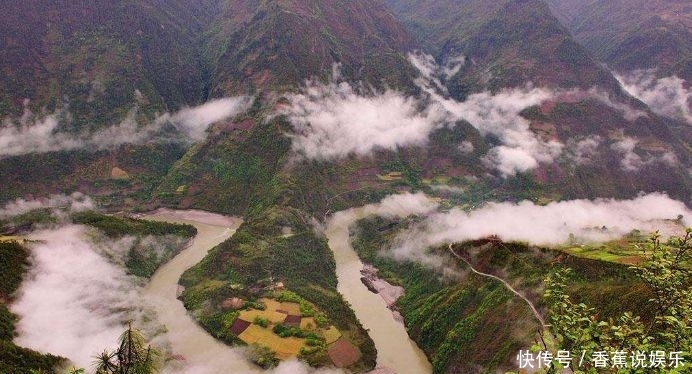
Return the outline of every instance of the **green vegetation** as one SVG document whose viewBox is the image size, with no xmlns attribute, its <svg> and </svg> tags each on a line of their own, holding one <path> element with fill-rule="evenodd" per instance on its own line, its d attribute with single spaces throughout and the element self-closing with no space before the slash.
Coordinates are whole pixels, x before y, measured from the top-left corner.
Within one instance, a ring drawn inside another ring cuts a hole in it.
<svg viewBox="0 0 692 374">
<path fill-rule="evenodd" d="M 135 240 L 125 259 L 125 266 L 129 274 L 149 278 L 157 268 L 184 248 L 185 241 L 195 235 L 197 231 L 194 226 L 187 224 L 177 224 L 124 217 L 111 216 L 91 211 L 72 214 L 73 222 L 90 226 L 96 228 L 110 239 L 120 238 L 126 236 L 134 236 Z M 155 241 L 150 240 L 149 236 L 157 236 Z"/>
<path fill-rule="evenodd" d="M 269 320 L 265 318 L 258 316 L 256 316 L 253 321 L 253 323 L 261 327 L 267 328 L 269 325 Z"/>
<path fill-rule="evenodd" d="M 240 123 L 246 123 L 253 126 L 246 133 L 235 132 L 230 135 L 222 133 L 217 136 L 210 136 L 206 142 L 193 147 L 174 165 L 155 193 L 162 202 L 168 205 L 179 205 L 186 200 L 193 199 L 192 207 L 214 211 L 240 215 L 260 204 L 276 202 L 283 191 L 282 181 L 278 179 L 277 175 L 290 147 L 290 140 L 283 135 L 288 125 L 282 118 L 276 118 L 265 124 L 265 113 L 253 107 L 247 117 L 236 119 Z"/>
<path fill-rule="evenodd" d="M 464 262 L 451 256 L 446 246 L 430 250 L 429 256 L 437 256 L 445 266 L 446 277 L 437 270 L 409 261 L 397 262 L 385 254 L 397 232 L 415 222 L 415 217 L 396 221 L 379 217 L 372 217 L 359 221 L 354 231 L 354 247 L 363 261 L 372 264 L 379 269 L 378 275 L 393 284 L 404 286 L 405 294 L 394 304 L 402 315 L 411 337 L 426 352 L 436 373 L 451 372 L 473 372 L 480 366 L 487 371 L 510 370 L 516 366 L 516 353 L 532 346 L 541 328 L 526 303 L 516 297 L 500 283 L 468 272 Z M 648 300 L 650 295 L 639 278 L 632 274 L 627 265 L 573 256 L 561 251 L 534 247 L 519 243 L 505 243 L 488 239 L 454 244 L 454 252 L 469 260 L 478 271 L 497 275 L 508 281 L 541 310 L 544 306 L 542 298 L 543 280 L 552 270 L 568 267 L 574 269 L 574 274 L 565 291 L 576 304 L 587 301 L 597 307 L 601 319 L 616 318 L 627 308 L 635 309 L 644 321 L 650 321 L 654 313 Z M 635 241 L 641 238 L 633 234 L 629 240 Z"/>
<path fill-rule="evenodd" d="M 408 222 L 396 222 L 379 218 L 371 218 L 359 221 L 353 245 L 364 262 L 372 264 L 379 269 L 378 274 L 391 283 L 403 286 L 406 292 L 396 303 L 397 308 L 403 316 L 410 336 L 424 351 L 433 365 L 433 373 L 456 372 L 470 372 L 479 365 L 490 371 L 511 368 L 511 360 L 520 348 L 531 341 L 536 329 L 530 309 L 522 302 L 517 300 L 499 282 L 490 282 L 479 276 L 459 276 L 443 277 L 435 270 L 414 262 L 397 262 L 379 252 L 381 248 L 386 248 L 395 230 L 406 226 Z M 466 266 L 461 263 L 455 266 L 456 260 L 441 249 L 433 252 L 441 257 L 443 262 L 450 265 L 450 271 L 461 271 Z M 384 231 L 378 231 L 383 227 L 389 227 Z"/>
<path fill-rule="evenodd" d="M 0 371 L 4 374 L 25 374 L 33 370 L 41 370 L 47 373 L 55 373 L 54 368 L 63 363 L 66 359 L 59 357 L 48 354 L 44 354 L 28 349 L 17 346 L 9 340 L 0 340 Z"/>
<path fill-rule="evenodd" d="M 49 209 L 35 209 L 28 212 L 14 216 L 9 217 L 5 220 L 0 220 L 0 228 L 18 229 L 18 231 L 28 231 L 37 225 L 44 224 L 51 224 L 56 223 L 60 220 L 52 214 L 54 213 Z"/>
<path fill-rule="evenodd" d="M 29 251 L 22 245 L 14 241 L 6 242 L 0 241 L 0 266 L 2 266 L 2 271 L 0 271 L 0 300 L 9 298 L 15 290 L 17 290 L 22 280 L 22 277 L 28 267 Z"/>
<path fill-rule="evenodd" d="M 194 226 L 187 224 L 178 224 L 139 219 L 126 217 L 119 217 L 106 215 L 91 211 L 73 214 L 73 222 L 94 227 L 100 230 L 106 235 L 111 238 L 116 238 L 128 235 L 176 235 L 187 238 L 195 236 L 197 231 Z"/>
<path fill-rule="evenodd" d="M 252 344 L 250 347 L 249 356 L 252 361 L 264 369 L 268 369 L 274 367 L 278 365 L 279 361 L 276 357 L 275 353 L 269 348 L 265 346 L 257 344 Z"/>
<path fill-rule="evenodd" d="M 33 370 L 39 370 L 52 373 L 57 365 L 64 363 L 65 359 L 48 354 L 44 354 L 15 345 L 12 341 L 15 335 L 15 323 L 18 317 L 9 311 L 5 303 L 18 288 L 23 274 L 26 269 L 29 253 L 27 249 L 15 242 L 0 242 L 0 287 L 3 287 L 0 291 L 0 373 L 7 374 L 25 374 Z"/>
<path fill-rule="evenodd" d="M 70 193 L 74 191 L 88 191 L 89 195 L 105 207 L 118 207 L 142 204 L 150 200 L 154 189 L 174 162 L 181 157 L 185 150 L 182 144 L 153 144 L 144 145 L 126 145 L 111 151 L 74 150 L 45 153 L 37 153 L 3 158 L 0 164 L 0 175 L 13 177 L 3 179 L 3 193 L 0 197 L 0 203 L 32 194 L 36 196 L 45 196 L 56 193 Z M 110 179 L 110 172 L 115 165 L 128 172 L 132 179 L 126 181 Z"/>
<path fill-rule="evenodd" d="M 263 215 L 247 220 L 229 240 L 212 249 L 204 260 L 183 274 L 180 281 L 186 288 L 181 296 L 186 308 L 199 318 L 200 323 L 211 333 L 229 343 L 238 343 L 238 338 L 224 328 L 225 313 L 222 308 L 222 301 L 236 297 L 255 303 L 262 297 L 275 297 L 279 300 L 298 303 L 302 314 L 312 315 L 317 325 L 334 324 L 363 354 L 362 358 L 351 370 L 362 371 L 374 367 L 376 353 L 373 343 L 347 304 L 336 290 L 335 266 L 333 257 L 324 238 L 317 234 L 304 213 L 297 209 L 273 207 L 264 211 Z M 289 292 L 272 290 L 277 282 L 281 282 Z M 282 234 L 281 227 L 290 227 L 293 234 L 287 237 Z"/>
<path fill-rule="evenodd" d="M 546 280 L 547 288 L 544 295 L 548 309 L 548 314 L 551 325 L 550 329 L 555 338 L 555 346 L 548 347 L 555 351 L 559 349 L 583 352 L 590 358 L 597 352 L 605 352 L 609 355 L 615 352 L 623 352 L 628 357 L 642 351 L 646 365 L 649 361 L 649 352 L 661 351 L 665 353 L 664 365 L 669 373 L 677 373 L 688 372 L 680 363 L 688 364 L 691 357 L 689 349 L 692 345 L 692 326 L 688 318 L 692 313 L 692 285 L 690 281 L 692 258 L 692 229 L 688 229 L 684 237 L 671 237 L 666 243 L 662 243 L 658 234 L 653 235 L 650 243 L 643 251 L 648 260 L 641 265 L 630 268 L 645 286 L 649 296 L 648 301 L 651 305 L 650 312 L 642 315 L 640 310 L 630 310 L 610 319 L 602 319 L 596 308 L 588 306 L 584 303 L 575 303 L 567 292 L 568 277 L 571 269 L 563 269 L 552 274 Z M 617 367 L 599 368 L 594 360 L 587 360 L 574 373 L 620 372 Z M 677 352 L 678 362 L 671 361 L 671 352 Z M 631 372 L 638 372 L 636 368 Z"/>
<path fill-rule="evenodd" d="M 118 348 L 112 351 L 105 350 L 95 358 L 96 374 L 152 374 L 157 373 L 161 363 L 158 351 L 146 345 L 146 340 L 140 331 L 130 326 L 120 337 L 118 343 Z"/>
</svg>

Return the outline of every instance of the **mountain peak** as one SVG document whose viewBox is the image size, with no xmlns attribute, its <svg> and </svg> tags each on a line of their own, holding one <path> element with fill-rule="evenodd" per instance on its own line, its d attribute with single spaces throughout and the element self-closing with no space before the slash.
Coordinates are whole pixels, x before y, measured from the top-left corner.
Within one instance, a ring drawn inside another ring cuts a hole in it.
<svg viewBox="0 0 692 374">
<path fill-rule="evenodd" d="M 252 4 L 242 0 L 228 2 L 224 13 L 217 19 L 213 29 L 219 31 L 210 36 L 208 50 L 213 51 L 211 57 L 217 64 L 212 85 L 212 95 L 219 96 L 224 94 L 271 89 L 281 90 L 300 84 L 312 77 L 328 78 L 331 74 L 333 64 L 342 64 L 342 73 L 351 80 L 362 80 L 378 86 L 383 83 L 395 86 L 402 86 L 410 82 L 411 70 L 407 65 L 404 54 L 413 47 L 413 42 L 404 28 L 385 7 L 376 1 L 368 0 L 346 1 L 335 0 L 323 1 L 298 1 L 288 0 L 259 2 Z"/>
</svg>

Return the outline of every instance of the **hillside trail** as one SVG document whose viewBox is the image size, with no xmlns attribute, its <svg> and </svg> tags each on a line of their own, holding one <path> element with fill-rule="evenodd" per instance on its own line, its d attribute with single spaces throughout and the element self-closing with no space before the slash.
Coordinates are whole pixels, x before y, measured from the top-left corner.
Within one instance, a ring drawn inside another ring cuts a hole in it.
<svg viewBox="0 0 692 374">
<path fill-rule="evenodd" d="M 476 274 L 494 279 L 500 282 L 510 291 L 520 298 L 525 301 L 532 311 L 535 317 L 540 323 L 544 331 L 548 329 L 544 319 L 540 314 L 534 304 L 526 297 L 519 292 L 506 281 L 499 277 L 492 274 L 484 273 L 477 270 L 472 266 L 470 262 L 455 252 L 452 246 L 454 244 L 450 243 L 448 247 L 449 250 L 452 255 L 466 263 L 469 266 L 470 270 Z"/>
<path fill-rule="evenodd" d="M 507 289 L 520 298 L 530 307 L 535 317 L 541 325 L 541 335 L 546 334 L 550 337 L 551 341 L 556 341 L 556 337 L 552 333 L 549 328 L 544 319 L 540 314 L 534 304 L 526 297 L 519 292 L 506 281 L 498 276 L 478 271 L 472 266 L 470 262 L 455 252 L 453 248 L 453 242 L 448 245 L 449 251 L 453 256 L 467 264 L 470 270 L 474 273 L 478 275 L 494 279 L 502 283 Z M 562 369 L 568 373 L 574 373 L 574 370 L 570 367 Z M 549 350 L 544 340 L 543 343 L 545 350 Z M 540 340 L 543 340 L 542 336 Z"/>
</svg>

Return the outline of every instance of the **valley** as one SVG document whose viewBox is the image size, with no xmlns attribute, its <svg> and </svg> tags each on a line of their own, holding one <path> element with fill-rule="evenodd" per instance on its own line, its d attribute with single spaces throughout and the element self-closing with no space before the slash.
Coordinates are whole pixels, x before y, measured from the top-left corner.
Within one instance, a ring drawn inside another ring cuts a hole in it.
<svg viewBox="0 0 692 374">
<path fill-rule="evenodd" d="M 112 355 L 123 330 L 143 334 L 161 373 L 218 374 L 227 372 L 310 373 L 457 373 L 522 372 L 520 353 L 629 349 L 678 352 L 691 362 L 689 326 L 689 228 L 692 224 L 692 111 L 690 21 L 692 10 L 684 1 L 468 0 L 227 0 L 97 1 L 68 3 L 37 1 L 7 3 L 0 27 L 0 252 L 4 259 L 0 297 L 0 373 L 92 373 L 94 353 L 115 367 L 129 364 Z M 573 372 L 601 372 L 590 361 Z"/>
</svg>

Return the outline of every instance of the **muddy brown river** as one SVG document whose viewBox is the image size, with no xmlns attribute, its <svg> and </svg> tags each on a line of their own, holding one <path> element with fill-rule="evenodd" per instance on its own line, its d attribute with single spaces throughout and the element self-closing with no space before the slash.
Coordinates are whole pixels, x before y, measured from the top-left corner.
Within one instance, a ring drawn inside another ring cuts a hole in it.
<svg viewBox="0 0 692 374">
<path fill-rule="evenodd" d="M 403 324 L 395 320 L 382 297 L 369 291 L 365 285 L 360 281 L 363 264 L 350 244 L 348 227 L 358 219 L 366 216 L 370 209 L 366 208 L 356 208 L 348 211 L 335 213 L 328 222 L 326 232 L 330 247 L 334 253 L 336 264 L 336 272 L 338 280 L 338 290 L 350 304 L 356 315 L 362 324 L 368 331 L 376 346 L 378 352 L 377 363 L 378 367 L 390 369 L 399 374 L 423 374 L 432 372 L 432 367 L 424 353 L 409 337 Z"/>
<path fill-rule="evenodd" d="M 262 372 L 257 367 L 247 361 L 240 352 L 218 341 L 199 326 L 187 312 L 182 303 L 177 299 L 178 281 L 184 271 L 201 261 L 210 249 L 230 237 L 243 220 L 199 211 L 184 211 L 160 210 L 143 218 L 176 223 L 187 223 L 196 227 L 198 232 L 188 247 L 170 261 L 160 267 L 145 288 L 144 295 L 152 304 L 158 315 L 160 323 L 166 326 L 168 332 L 167 337 L 173 353 L 182 359 L 170 364 L 164 372 L 199 374 L 256 373 Z"/>
<path fill-rule="evenodd" d="M 208 250 L 230 237 L 241 223 L 241 219 L 197 211 L 160 210 L 143 218 L 178 223 L 188 223 L 197 227 L 198 233 L 188 248 L 157 270 L 146 288 L 145 295 L 152 303 L 159 316 L 160 322 L 166 326 L 168 339 L 174 353 L 185 359 L 170 367 L 177 373 L 203 374 L 256 373 L 262 371 L 248 362 L 240 352 L 219 342 L 197 325 L 177 298 L 178 280 L 183 272 L 203 259 Z M 347 227 L 356 219 L 351 215 L 336 213 L 328 223 L 326 234 L 335 257 L 339 291 L 351 305 L 355 313 L 374 341 L 378 352 L 377 365 L 400 374 L 423 374 L 432 372 L 431 366 L 424 354 L 409 338 L 403 324 L 396 321 L 382 298 L 370 292 L 360 280 L 363 265 L 350 244 Z"/>
</svg>

